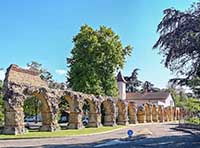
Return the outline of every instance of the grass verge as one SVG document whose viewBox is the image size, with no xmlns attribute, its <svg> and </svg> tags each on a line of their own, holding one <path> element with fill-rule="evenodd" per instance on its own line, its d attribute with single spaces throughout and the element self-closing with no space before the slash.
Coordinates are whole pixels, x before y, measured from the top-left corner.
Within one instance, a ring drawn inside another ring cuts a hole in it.
<svg viewBox="0 0 200 148">
<path fill-rule="evenodd" d="M 125 127 L 127 126 L 115 126 L 113 127 L 107 127 L 91 128 L 87 128 L 76 130 L 61 130 L 53 132 L 45 132 L 33 131 L 29 131 L 28 133 L 21 135 L 6 135 L 0 134 L 0 140 L 5 139 L 3 140 L 10 139 L 24 139 L 39 138 L 56 137 L 63 137 L 70 136 L 83 135 L 94 134 L 107 132 L 118 129 Z"/>
</svg>

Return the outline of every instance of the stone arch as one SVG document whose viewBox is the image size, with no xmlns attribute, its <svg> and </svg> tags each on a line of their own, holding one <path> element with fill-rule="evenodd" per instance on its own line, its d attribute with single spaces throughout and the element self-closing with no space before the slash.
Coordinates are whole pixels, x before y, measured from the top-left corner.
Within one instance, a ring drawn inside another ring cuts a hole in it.
<svg viewBox="0 0 200 148">
<path fill-rule="evenodd" d="M 146 122 L 152 122 L 152 104 L 146 103 L 144 104 L 146 116 Z"/>
<path fill-rule="evenodd" d="M 132 124 L 136 124 L 137 122 L 137 107 L 135 103 L 133 102 L 128 102 L 128 109 L 129 123 Z"/>
<path fill-rule="evenodd" d="M 73 105 L 74 101 L 73 103 L 73 98 L 69 96 L 65 95 L 66 96 L 63 96 L 66 101 L 68 102 L 69 106 L 70 113 L 71 112 L 75 111 L 74 110 Z"/>
<path fill-rule="evenodd" d="M 47 93 L 47 90 L 43 89 L 37 89 L 33 93 L 29 94 L 36 97 L 36 99 L 40 100 L 42 104 L 41 110 L 42 120 L 42 126 L 40 130 L 43 131 L 54 131 L 60 128 L 59 127 L 57 120 L 58 108 L 58 103 L 57 96 L 55 96 L 49 93 Z"/>
<path fill-rule="evenodd" d="M 139 123 L 145 123 L 146 122 L 145 118 L 146 120 L 145 113 L 145 107 L 143 106 L 138 106 L 137 113 L 138 124 Z"/>
<path fill-rule="evenodd" d="M 168 107 L 166 107 L 167 113 L 168 121 L 171 121 L 171 109 L 168 105 Z"/>
<path fill-rule="evenodd" d="M 27 96 L 35 96 L 36 98 L 37 99 L 41 101 L 42 105 L 41 113 L 42 115 L 42 127 L 39 129 L 42 131 L 54 131 L 58 129 L 59 129 L 59 127 L 57 123 L 57 117 L 56 119 L 58 105 L 57 107 L 57 101 L 53 101 L 56 103 L 54 105 L 52 99 L 56 99 L 55 98 L 52 94 L 53 97 L 49 96 L 50 95 L 46 93 L 46 89 L 44 88 L 36 88 L 32 87 L 26 88 L 18 88 L 19 86 L 15 84 L 12 84 L 13 88 L 6 91 L 8 92 L 4 95 L 5 109 L 5 124 L 4 133 L 7 134 L 21 134 L 26 132 L 24 121 L 24 115 L 23 108 L 24 102 Z"/>
<path fill-rule="evenodd" d="M 166 106 L 164 109 L 164 121 L 167 122 L 168 120 L 168 110 Z"/>
<path fill-rule="evenodd" d="M 97 98 L 91 95 L 90 97 L 86 97 L 84 100 L 88 102 L 90 110 L 89 108 L 89 115 L 88 113 L 89 118 L 88 125 L 86 126 L 91 127 L 100 127 L 101 125 L 101 113 L 99 109 L 100 107 L 100 102 L 101 101 L 97 100 Z"/>
<path fill-rule="evenodd" d="M 153 122 L 158 122 L 158 109 L 157 105 L 153 104 L 152 109 L 152 118 Z"/>
<path fill-rule="evenodd" d="M 102 121 L 103 122 L 102 124 L 106 126 L 115 126 L 116 124 L 116 109 L 114 100 L 111 98 L 105 98 L 101 99 L 104 101 L 101 104 Z"/>
<path fill-rule="evenodd" d="M 11 65 L 7 70 L 3 86 L 3 94 L 5 106 L 5 122 L 4 131 L 2 131 L 6 134 L 22 134 L 26 132 L 26 130 L 24 124 L 24 116 L 23 109 L 24 101 L 28 95 L 34 95 L 43 102 L 43 104 L 47 110 L 45 116 L 44 109 L 43 111 L 44 121 L 41 130 L 50 131 L 54 131 L 59 128 L 57 122 L 56 118 L 58 106 L 57 103 L 57 96 L 55 91 L 49 89 L 47 83 L 40 78 L 38 73 L 37 72 L 21 68 L 16 65 Z M 47 102 L 43 101 L 46 100 Z"/>
<path fill-rule="evenodd" d="M 128 103 L 126 101 L 119 99 L 117 102 L 116 106 L 117 106 L 118 111 L 117 120 L 117 124 L 120 125 L 127 125 L 128 123 L 128 108 L 127 107 Z"/>
<path fill-rule="evenodd" d="M 160 105 L 158 107 L 158 121 L 160 122 L 164 122 L 164 107 Z"/>
<path fill-rule="evenodd" d="M 62 95 L 66 100 L 69 104 L 70 111 L 69 112 L 69 123 L 68 128 L 71 129 L 78 129 L 83 128 L 82 119 L 82 107 L 83 101 L 80 95 L 80 93 L 78 93 L 71 91 L 63 91 L 63 94 Z"/>
<path fill-rule="evenodd" d="M 166 107 L 167 111 L 168 121 L 171 121 L 171 109 L 168 105 L 168 107 Z"/>
<path fill-rule="evenodd" d="M 60 97 L 59 95 L 59 99 L 58 104 L 59 109 L 58 113 L 59 111 L 59 115 L 58 122 L 61 123 L 62 123 L 61 129 L 67 129 L 67 126 L 69 121 L 70 109 L 70 105 L 66 98 L 63 96 Z"/>
</svg>

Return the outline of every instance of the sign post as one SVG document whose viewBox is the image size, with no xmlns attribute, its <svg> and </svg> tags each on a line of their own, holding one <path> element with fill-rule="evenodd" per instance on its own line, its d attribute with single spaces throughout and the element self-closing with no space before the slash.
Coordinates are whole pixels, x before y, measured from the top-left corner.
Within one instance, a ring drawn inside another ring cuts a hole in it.
<svg viewBox="0 0 200 148">
<path fill-rule="evenodd" d="M 129 138 L 131 138 L 134 133 L 132 130 L 128 130 L 128 132 L 127 133 Z"/>
</svg>

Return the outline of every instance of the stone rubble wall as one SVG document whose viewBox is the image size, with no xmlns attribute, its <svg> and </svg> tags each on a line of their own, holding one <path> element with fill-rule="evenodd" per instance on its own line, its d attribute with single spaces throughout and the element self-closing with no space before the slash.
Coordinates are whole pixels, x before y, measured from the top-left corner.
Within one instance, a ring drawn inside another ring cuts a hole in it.
<svg viewBox="0 0 200 148">
<path fill-rule="evenodd" d="M 27 70 L 21 68 L 16 65 L 12 65 L 7 69 L 6 78 L 9 82 L 13 82 L 17 84 L 30 86 L 39 87 L 43 87 L 47 88 L 48 86 L 46 82 L 42 80 L 41 79 L 38 74 L 38 73 L 33 71 Z"/>
<path fill-rule="evenodd" d="M 15 134 L 13 135 L 23 134 L 27 132 L 24 122 L 23 104 L 27 96 L 34 96 L 42 102 L 42 108 L 41 113 L 43 118 L 42 123 L 41 131 L 48 131 L 52 132 L 60 129 L 57 119 L 59 108 L 58 106 L 60 98 L 63 97 L 66 99 L 70 106 L 69 121 L 68 129 L 79 129 L 84 128 L 82 121 L 83 113 L 83 104 L 86 99 L 89 103 L 90 107 L 88 127 L 99 127 L 103 125 L 106 126 L 115 126 L 116 124 L 123 125 L 140 123 L 153 122 L 160 122 L 178 120 L 186 115 L 183 109 L 168 107 L 158 106 L 151 104 L 145 104 L 142 106 L 137 106 L 137 104 L 133 102 L 128 102 L 125 100 L 118 99 L 106 96 L 96 96 L 73 91 L 69 90 L 62 90 L 50 89 L 44 81 L 40 79 L 37 73 L 32 71 L 20 68 L 16 65 L 11 65 L 7 70 L 6 76 L 4 82 L 3 89 L 5 109 L 5 125 L 3 131 L 4 134 Z"/>
</svg>

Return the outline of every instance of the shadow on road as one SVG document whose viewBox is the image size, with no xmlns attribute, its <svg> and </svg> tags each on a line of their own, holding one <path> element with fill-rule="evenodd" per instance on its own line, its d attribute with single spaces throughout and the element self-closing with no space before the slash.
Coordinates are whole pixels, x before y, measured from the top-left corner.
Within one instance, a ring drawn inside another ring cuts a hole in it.
<svg viewBox="0 0 200 148">
<path fill-rule="evenodd" d="M 140 137 L 142 136 L 135 137 L 131 139 L 122 139 L 117 141 L 123 141 L 127 140 L 130 142 L 124 143 L 120 143 L 122 142 L 112 144 L 110 145 L 104 145 L 107 143 L 114 140 L 116 141 L 116 139 L 112 139 L 100 141 L 92 143 L 78 144 L 68 145 L 70 144 L 54 145 L 44 145 L 40 147 L 47 148 L 90 148 L 94 147 L 107 148 L 150 148 L 200 148 L 200 134 L 194 134 L 194 132 L 190 129 L 182 129 L 178 127 L 174 128 L 172 128 L 172 131 L 177 132 L 175 131 L 180 131 L 183 133 L 187 133 L 187 135 L 169 136 L 156 137 L 144 136 Z M 101 144 L 105 144 L 103 145 L 101 147 Z"/>
</svg>

